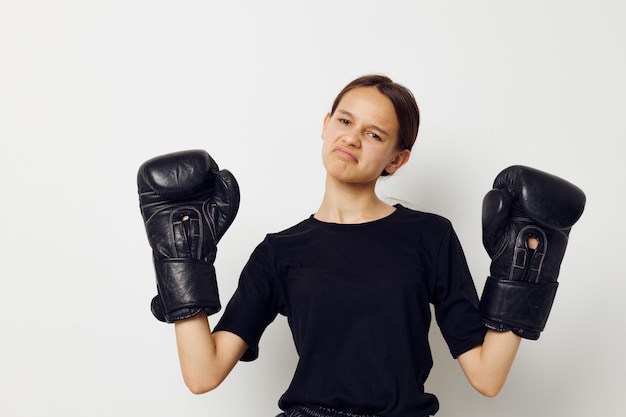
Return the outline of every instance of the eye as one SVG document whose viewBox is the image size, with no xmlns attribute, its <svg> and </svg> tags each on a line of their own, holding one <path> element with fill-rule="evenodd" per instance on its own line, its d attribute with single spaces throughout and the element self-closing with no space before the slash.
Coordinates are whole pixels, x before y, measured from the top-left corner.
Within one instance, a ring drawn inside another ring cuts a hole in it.
<svg viewBox="0 0 626 417">
<path fill-rule="evenodd" d="M 339 118 L 338 121 L 343 124 L 348 125 L 350 124 L 350 121 L 347 119 L 343 118 Z"/>
<path fill-rule="evenodd" d="M 373 132 L 369 132 L 368 135 L 374 139 L 378 141 L 381 141 L 382 139 L 379 135 Z"/>
</svg>

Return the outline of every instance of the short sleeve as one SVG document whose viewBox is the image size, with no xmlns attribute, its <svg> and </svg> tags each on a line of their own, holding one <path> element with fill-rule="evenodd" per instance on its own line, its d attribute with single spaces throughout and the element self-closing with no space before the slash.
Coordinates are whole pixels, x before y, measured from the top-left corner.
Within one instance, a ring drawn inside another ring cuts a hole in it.
<svg viewBox="0 0 626 417">
<path fill-rule="evenodd" d="M 259 352 L 259 341 L 266 328 L 276 317 L 278 313 L 278 292 L 275 284 L 276 278 L 267 238 L 256 247 L 241 273 L 237 289 L 228 303 L 223 314 L 213 331 L 228 331 L 238 335 L 248 344 L 248 348 L 242 357 L 241 361 L 251 361 L 257 359 Z"/>
<path fill-rule="evenodd" d="M 451 226 L 450 231 L 442 240 L 439 250 L 437 262 L 435 297 L 433 301 L 436 319 L 445 340 L 454 358 L 480 344 L 484 341 L 486 329 L 482 324 L 478 308 L 478 295 L 467 264 L 465 256 L 458 238 Z"/>
</svg>

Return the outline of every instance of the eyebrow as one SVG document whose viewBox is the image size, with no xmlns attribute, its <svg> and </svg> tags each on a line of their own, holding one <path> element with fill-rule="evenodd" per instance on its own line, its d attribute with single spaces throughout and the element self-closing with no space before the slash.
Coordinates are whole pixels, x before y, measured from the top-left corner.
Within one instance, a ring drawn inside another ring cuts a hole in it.
<svg viewBox="0 0 626 417">
<path fill-rule="evenodd" d="M 374 124 L 371 124 L 367 126 L 373 128 L 377 130 L 384 135 L 385 135 L 389 137 L 390 136 L 388 132 L 384 129 L 379 126 Z M 337 113 L 340 113 L 348 116 L 352 118 L 355 118 L 353 114 L 350 112 L 346 110 L 341 109 L 337 109 Z"/>
</svg>

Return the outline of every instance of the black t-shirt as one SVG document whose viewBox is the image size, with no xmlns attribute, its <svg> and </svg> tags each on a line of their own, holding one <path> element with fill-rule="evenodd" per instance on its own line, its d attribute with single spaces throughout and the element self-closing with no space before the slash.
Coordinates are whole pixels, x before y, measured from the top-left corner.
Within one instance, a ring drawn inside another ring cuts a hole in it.
<svg viewBox="0 0 626 417">
<path fill-rule="evenodd" d="M 431 315 L 430 304 L 434 305 L 436 319 L 453 358 L 482 343 L 485 333 L 477 310 L 478 298 L 460 243 L 449 221 L 441 216 L 412 210 L 399 205 L 392 214 L 379 220 L 358 224 L 337 224 L 318 221 L 313 216 L 282 232 L 268 235 L 253 252 L 241 275 L 238 287 L 215 329 L 229 331 L 240 336 L 250 346 L 241 360 L 257 359 L 261 335 L 278 313 L 287 317 L 299 359 L 292 382 L 278 404 L 283 410 L 293 404 L 315 404 L 354 414 L 372 414 L 384 417 L 422 417 L 436 412 L 439 404 L 435 396 L 424 392 L 424 383 L 432 367 L 432 359 L 428 338 Z"/>
</svg>

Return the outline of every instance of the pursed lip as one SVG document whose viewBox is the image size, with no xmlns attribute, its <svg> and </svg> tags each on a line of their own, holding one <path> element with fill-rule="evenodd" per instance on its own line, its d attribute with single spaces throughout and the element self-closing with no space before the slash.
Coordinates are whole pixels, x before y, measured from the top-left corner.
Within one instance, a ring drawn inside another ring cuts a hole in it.
<svg viewBox="0 0 626 417">
<path fill-rule="evenodd" d="M 356 156 L 353 153 L 346 149 L 342 147 L 337 147 L 333 150 L 333 154 L 334 153 L 345 159 L 351 160 L 355 162 L 359 161 L 358 160 Z"/>
</svg>

